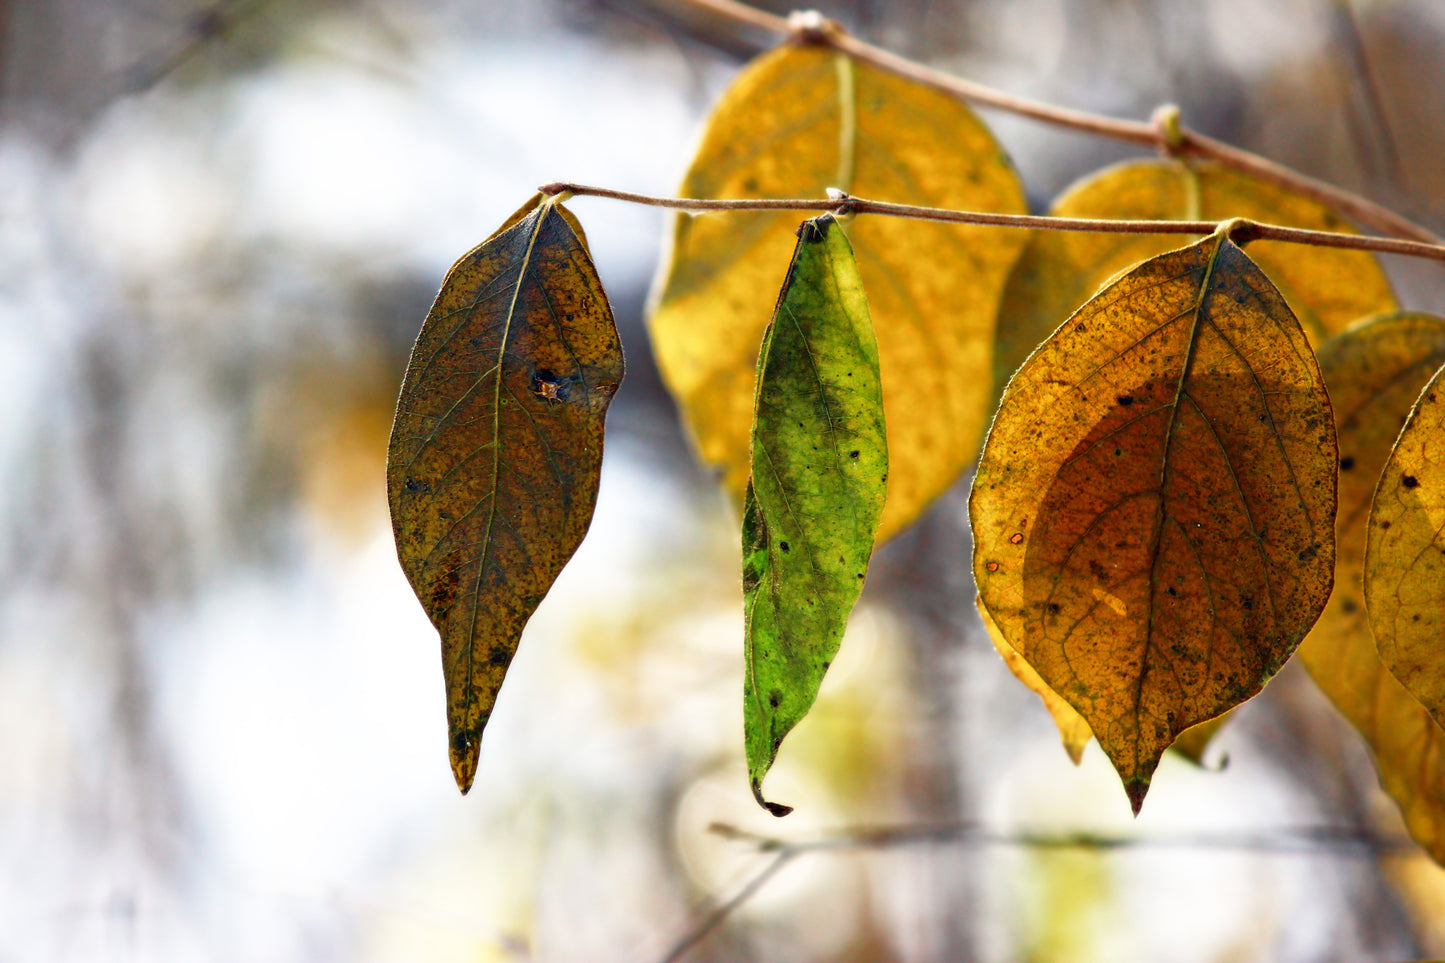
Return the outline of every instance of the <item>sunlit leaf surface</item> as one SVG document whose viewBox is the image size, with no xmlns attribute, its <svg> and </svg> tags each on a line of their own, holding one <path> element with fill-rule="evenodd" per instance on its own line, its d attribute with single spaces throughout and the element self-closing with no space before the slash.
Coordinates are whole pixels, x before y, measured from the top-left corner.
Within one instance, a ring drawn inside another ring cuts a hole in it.
<svg viewBox="0 0 1445 963">
<path fill-rule="evenodd" d="M 1394 676 L 1423 704 L 1437 722 L 1445 722 L 1445 379 L 1438 371 L 1423 389 L 1395 443 L 1394 448 L 1380 476 L 1369 518 L 1364 587 L 1369 618 L 1381 659 Z"/>
<path fill-rule="evenodd" d="M 783 738 L 806 714 L 839 647 L 849 614 L 861 591 L 884 503 L 889 460 L 878 371 L 878 351 L 861 282 L 847 238 L 833 217 L 825 215 L 800 226 L 797 247 L 760 354 L 752 453 L 752 479 L 746 495 L 743 530 L 746 654 L 744 708 L 746 754 L 752 788 L 759 802 L 776 815 L 786 815 L 790 807 L 763 801 L 760 787 Z"/>
<path fill-rule="evenodd" d="M 1185 164 L 1167 160 L 1138 160 L 1116 165 L 1083 179 L 1058 198 L 1049 213 L 1061 217 L 1222 221 L 1237 216 L 1294 227 L 1349 232 L 1353 229 L 1326 205 L 1241 173 L 1209 164 Z M 995 367 L 998 393 L 1027 355 L 1110 278 L 1140 261 L 1179 246 L 1177 236 L 1040 231 L 1034 233 L 1011 274 L 1000 311 Z M 1282 293 L 1313 344 L 1362 317 L 1397 309 L 1390 283 L 1376 257 L 1370 253 L 1272 242 L 1252 242 L 1249 254 Z"/>
<path fill-rule="evenodd" d="M 1329 404 L 1312 352 L 1296 320 L 1270 282 L 1232 242 L 1218 235 L 1147 261 L 1099 293 L 1048 340 L 1011 381 L 986 445 L 971 499 L 975 576 L 983 601 L 1009 643 L 1088 721 L 1138 810 L 1160 756 L 1181 732 L 1253 696 L 1290 655 L 1325 603 L 1333 574 L 1336 450 Z"/>
<path fill-rule="evenodd" d="M 761 57 L 743 71 L 716 107 L 680 193 L 692 197 L 822 197 L 829 186 L 871 198 L 972 210 L 1023 212 L 1026 206 L 1018 177 L 989 132 L 959 100 L 819 47 L 786 46 Z M 909 524 L 974 458 L 987 420 L 995 314 L 1005 278 L 1025 238 L 1021 232 L 861 215 L 848 229 L 876 325 L 885 405 L 899 416 L 889 421 L 890 482 L 880 539 Z M 798 216 L 784 212 L 678 216 L 673 232 L 671 261 L 663 276 L 649 324 L 659 367 L 681 405 L 703 461 L 720 468 L 731 491 L 741 500 L 749 472 L 749 440 L 758 344 L 787 266 Z"/>
<path fill-rule="evenodd" d="M 1445 863 L 1445 732 L 1381 663 L 1367 618 L 1363 582 L 1369 511 L 1375 488 L 1395 441 L 1419 393 L 1445 359 L 1445 320 L 1420 314 L 1403 314 L 1369 321 L 1327 341 L 1319 351 L 1321 369 L 1331 394 L 1337 424 L 1340 458 L 1335 589 L 1323 614 L 1300 648 L 1300 658 L 1318 685 L 1366 740 L 1373 752 L 1383 787 L 1400 807 L 1410 834 L 1438 860 Z"/>
<path fill-rule="evenodd" d="M 463 793 L 474 778 L 482 733 L 524 626 L 587 530 L 596 500 L 606 410 L 623 376 L 623 358 L 611 311 L 583 241 L 560 204 L 536 199 L 497 233 L 453 265 L 417 339 L 401 391 L 389 449 L 388 492 L 399 557 L 410 582 L 442 638 L 452 769 Z"/>
</svg>

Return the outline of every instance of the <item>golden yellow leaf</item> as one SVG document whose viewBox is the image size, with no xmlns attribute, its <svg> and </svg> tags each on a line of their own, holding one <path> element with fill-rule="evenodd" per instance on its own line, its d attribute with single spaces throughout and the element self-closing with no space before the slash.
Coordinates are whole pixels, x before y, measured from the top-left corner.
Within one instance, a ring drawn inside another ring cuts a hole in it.
<svg viewBox="0 0 1445 963">
<path fill-rule="evenodd" d="M 1026 207 L 1018 178 L 989 131 L 956 99 L 820 47 L 785 45 L 746 67 L 716 107 L 680 193 L 693 197 L 822 197 L 829 186 L 871 198 L 972 210 L 1022 212 Z M 950 485 L 976 454 L 989 406 L 994 319 L 1005 278 L 1023 242 L 1021 232 L 860 215 L 848 230 L 877 330 L 884 404 L 889 413 L 890 476 L 880 541 L 906 527 L 930 501 Z M 679 215 L 673 230 L 672 251 L 649 323 L 658 366 L 683 410 L 703 461 L 720 468 L 739 504 L 747 484 L 756 356 L 793 248 L 798 215 L 784 212 Z"/>
<path fill-rule="evenodd" d="M 1336 448 L 1328 398 L 1309 344 L 1286 304 L 1261 271 L 1222 233 L 1143 263 L 1084 305 L 1026 363 L 1009 385 L 985 447 L 971 498 L 975 579 L 984 602 L 1007 640 L 1089 723 L 1138 810 L 1160 756 L 1181 732 L 1255 695 L 1291 654 L 1325 603 L 1333 573 Z"/>
<path fill-rule="evenodd" d="M 1186 164 L 1168 160 L 1140 160 L 1114 165 L 1075 184 L 1056 200 L 1049 213 L 1059 217 L 1223 220 L 1236 216 L 1294 227 L 1349 232 L 1351 228 L 1326 205 L 1236 171 L 1208 164 Z M 1150 235 L 1036 231 L 1012 271 L 1000 311 L 995 361 L 996 393 L 1028 354 L 1106 281 L 1136 263 L 1178 246 L 1177 237 Z M 1270 242 L 1251 243 L 1250 254 L 1283 295 L 1314 344 L 1363 317 L 1398 309 L 1388 278 L 1371 253 Z"/>
<path fill-rule="evenodd" d="M 1336 576 L 1333 593 L 1320 619 L 1301 646 L 1299 656 L 1317 684 L 1368 743 L 1374 755 L 1382 786 L 1400 807 L 1410 834 L 1438 860 L 1445 863 L 1445 731 L 1385 668 L 1378 655 L 1367 619 L 1363 585 L 1368 515 L 1375 487 L 1395 440 L 1419 392 L 1445 358 L 1445 320 L 1420 314 L 1401 314 L 1372 320 L 1334 337 L 1320 347 L 1319 361 L 1333 400 L 1340 454 Z"/>
<path fill-rule="evenodd" d="M 1369 518 L 1364 580 L 1365 598 L 1377 649 L 1385 666 L 1439 723 L 1445 723 L 1445 382 L 1441 368 L 1424 387 L 1398 436 L 1376 488 Z"/>
<path fill-rule="evenodd" d="M 1015 677 L 1040 698 L 1058 728 L 1063 745 L 1072 762 L 1077 765 L 1081 762 L 1083 753 L 1093 734 L 1088 724 L 1077 711 L 1048 686 L 1028 662 L 1018 654 L 1003 636 L 980 598 L 976 596 L 976 607 L 994 647 Z"/>
<path fill-rule="evenodd" d="M 388 494 L 399 557 L 410 583 L 442 638 L 452 769 L 459 787 L 466 793 L 475 774 L 482 733 L 524 626 L 589 527 L 597 493 L 605 413 L 623 375 L 623 360 L 612 313 L 585 246 L 564 208 L 553 200 L 535 198 L 497 232 L 451 267 L 414 346 L 397 406 L 388 456 Z"/>
</svg>

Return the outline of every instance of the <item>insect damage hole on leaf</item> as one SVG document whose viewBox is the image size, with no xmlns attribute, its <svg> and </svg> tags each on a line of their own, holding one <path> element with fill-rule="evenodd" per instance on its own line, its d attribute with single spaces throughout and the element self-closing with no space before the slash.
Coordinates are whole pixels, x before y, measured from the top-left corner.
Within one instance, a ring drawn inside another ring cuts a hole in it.
<svg viewBox="0 0 1445 963">
<path fill-rule="evenodd" d="M 752 442 L 752 473 L 745 497 L 742 531 L 745 629 L 744 740 L 751 789 L 759 804 L 778 817 L 791 809 L 764 799 L 760 788 L 784 737 L 807 714 L 839 646 L 848 617 L 860 593 L 884 506 L 888 456 L 877 348 L 867 303 L 847 236 L 831 214 L 804 222 L 759 355 Z"/>
<path fill-rule="evenodd" d="M 1337 453 L 1328 399 L 1308 341 L 1278 291 L 1222 230 L 1200 242 L 1146 261 L 1097 293 L 1047 340 L 1010 381 L 985 447 L 970 501 L 979 594 L 1005 639 L 1087 722 L 1118 771 L 1136 813 L 1161 755 L 1182 731 L 1252 697 L 1283 664 L 1317 616 L 1331 587 Z"/>
<path fill-rule="evenodd" d="M 415 343 L 400 393 L 388 453 L 388 497 L 399 559 L 410 583 L 441 636 L 451 763 L 457 785 L 465 794 L 475 777 L 482 734 L 524 626 L 587 531 L 596 500 L 606 411 L 625 371 L 614 319 L 579 226 L 555 198 L 535 197 L 450 269 Z"/>
</svg>

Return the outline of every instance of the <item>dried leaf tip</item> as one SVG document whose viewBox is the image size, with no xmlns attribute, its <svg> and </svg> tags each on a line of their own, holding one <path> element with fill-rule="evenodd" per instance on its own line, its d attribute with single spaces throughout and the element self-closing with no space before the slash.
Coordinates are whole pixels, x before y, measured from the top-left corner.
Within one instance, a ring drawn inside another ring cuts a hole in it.
<svg viewBox="0 0 1445 963">
<path fill-rule="evenodd" d="M 478 765 L 480 745 L 477 739 L 469 738 L 464 734 L 457 734 L 453 740 L 450 755 L 451 766 L 455 781 L 462 795 L 466 795 L 472 786 Z"/>
<path fill-rule="evenodd" d="M 757 803 L 774 817 L 780 818 L 788 815 L 793 811 L 793 807 L 778 803 L 765 800 L 761 794 L 760 783 L 755 780 L 751 782 L 752 793 Z"/>
<path fill-rule="evenodd" d="M 1133 815 L 1137 817 L 1141 810 L 1146 795 L 1149 789 L 1151 780 L 1147 777 L 1140 777 L 1125 783 L 1125 789 L 1131 805 Z"/>
</svg>

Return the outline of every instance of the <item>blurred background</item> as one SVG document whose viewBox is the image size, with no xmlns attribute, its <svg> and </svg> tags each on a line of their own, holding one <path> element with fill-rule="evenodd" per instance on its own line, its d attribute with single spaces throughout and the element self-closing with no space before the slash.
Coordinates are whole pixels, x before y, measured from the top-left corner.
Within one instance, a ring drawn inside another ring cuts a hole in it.
<svg viewBox="0 0 1445 963">
<path fill-rule="evenodd" d="M 474 790 L 460 798 L 447 766 L 438 641 L 396 564 L 385 506 L 383 453 L 405 356 L 445 269 L 545 182 L 562 179 L 667 195 L 681 179 L 702 116 L 743 61 L 772 41 L 664 0 L 2 0 L 0 16 L 0 961 L 660 961 L 776 857 L 710 824 L 806 840 L 852 826 L 948 826 L 905 845 L 854 846 L 798 855 L 687 953 L 687 960 L 1404 960 L 1445 954 L 1445 876 L 1411 848 L 1299 840 L 1301 826 L 1392 839 L 1401 831 L 1360 743 L 1292 665 L 1232 720 L 1198 768 L 1169 757 L 1137 822 L 1097 746 L 1071 767 L 1042 708 L 996 657 L 974 616 L 963 481 L 916 529 L 883 548 L 816 711 L 787 742 L 768 788 L 799 811 L 780 823 L 752 803 L 741 759 L 741 625 L 736 524 L 715 485 L 697 466 L 649 358 L 640 317 L 665 226 L 660 212 L 587 197 L 574 201 L 623 331 L 630 373 L 613 409 L 598 512 L 589 537 L 530 625 L 491 722 Z M 1175 101 L 1189 124 L 1384 201 L 1445 230 L 1445 6 L 1433 0 L 840 0 L 824 9 L 865 38 L 1014 92 L 1129 117 Z M 1119 146 L 988 113 L 1040 208 L 1073 178 L 1131 153 Z M 1438 266 L 1390 263 L 1404 305 L 1441 312 L 1445 285 Z M 1146 838 L 1169 845 L 1046 847 L 1074 833 Z"/>
</svg>

